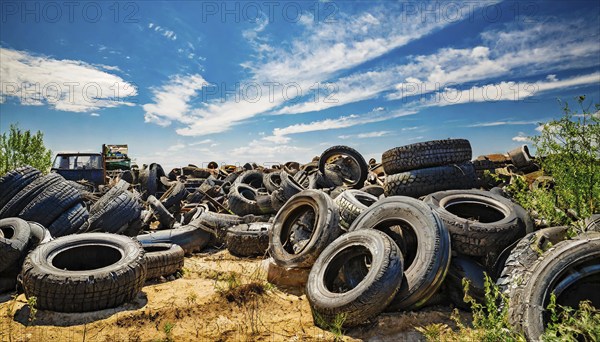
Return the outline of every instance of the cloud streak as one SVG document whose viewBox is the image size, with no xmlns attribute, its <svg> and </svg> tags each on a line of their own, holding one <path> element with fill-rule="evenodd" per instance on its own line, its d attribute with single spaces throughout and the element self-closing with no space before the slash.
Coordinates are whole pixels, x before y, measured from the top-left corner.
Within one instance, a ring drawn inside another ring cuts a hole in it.
<svg viewBox="0 0 600 342">
<path fill-rule="evenodd" d="M 80 61 L 56 59 L 44 56 L 37 56 L 24 51 L 0 48 L 0 72 L 2 86 L 0 90 L 1 99 L 0 103 L 4 103 L 10 98 L 16 100 L 22 105 L 28 105 L 39 106 L 46 105 L 56 110 L 75 112 L 90 112 L 105 108 L 121 106 L 133 106 L 134 104 L 125 100 L 138 94 L 137 89 L 133 84 L 127 82 L 120 77 L 104 70 L 112 71 L 117 69 L 101 65 L 97 66 Z"/>
</svg>

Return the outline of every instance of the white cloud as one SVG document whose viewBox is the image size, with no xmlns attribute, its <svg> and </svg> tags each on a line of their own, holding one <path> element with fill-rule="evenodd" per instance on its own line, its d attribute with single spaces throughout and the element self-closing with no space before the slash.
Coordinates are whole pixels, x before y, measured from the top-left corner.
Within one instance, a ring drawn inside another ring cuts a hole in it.
<svg viewBox="0 0 600 342">
<path fill-rule="evenodd" d="M 398 110 L 387 113 L 382 113 L 372 112 L 360 115 L 354 114 L 331 119 L 327 119 L 319 121 L 314 121 L 310 123 L 303 123 L 291 125 L 283 128 L 276 128 L 272 131 L 274 136 L 285 136 L 289 135 L 316 131 L 320 131 L 343 128 L 370 123 L 385 121 L 394 118 L 416 114 L 416 111 L 408 111 Z"/>
<path fill-rule="evenodd" d="M 400 10 L 392 10 L 388 7 L 398 4 L 387 4 L 370 12 L 357 15 L 340 14 L 333 23 L 317 21 L 308 25 L 302 25 L 304 32 L 300 34 L 288 44 L 270 45 L 263 42 L 255 47 L 259 57 L 243 64 L 251 76 L 241 83 L 247 85 L 254 82 L 261 86 L 262 96 L 255 102 L 236 99 L 223 102 L 219 100 L 204 103 L 189 112 L 187 126 L 176 131 L 179 135 L 193 136 L 204 135 L 226 131 L 236 124 L 260 114 L 271 112 L 282 106 L 281 112 L 308 111 L 315 107 L 322 109 L 329 107 L 330 103 L 307 104 L 304 108 L 286 109 L 286 102 L 298 96 L 294 92 L 283 94 L 283 85 L 297 85 L 304 95 L 310 94 L 310 88 L 316 83 L 323 83 L 342 72 L 350 69 L 428 34 L 451 23 L 446 21 L 422 21 L 420 16 L 408 16 Z M 345 88 L 345 96 L 341 97 L 337 105 L 365 99 L 380 91 L 381 87 L 353 87 L 354 83 L 359 85 L 361 76 L 349 76 L 347 80 L 352 83 Z M 273 96 L 266 95 L 269 90 L 266 82 L 276 82 L 281 86 L 275 86 Z M 247 39 L 260 38 L 255 29 L 256 35 L 250 32 L 245 34 Z M 263 24 L 259 24 L 258 29 L 263 30 Z M 270 53 L 261 54 L 262 50 Z"/>
<path fill-rule="evenodd" d="M 356 138 L 360 139 L 371 138 L 375 138 L 387 136 L 391 134 L 393 132 L 389 131 L 375 131 L 373 132 L 366 132 L 353 135 L 341 135 L 337 138 L 344 139 Z"/>
<path fill-rule="evenodd" d="M 518 142 L 531 142 L 530 138 L 527 136 L 526 136 L 524 132 L 520 132 L 516 135 L 518 136 L 513 137 L 512 140 Z"/>
<path fill-rule="evenodd" d="M 94 117 L 98 117 L 101 115 L 98 113 L 91 113 L 90 116 Z"/>
<path fill-rule="evenodd" d="M 27 52 L 3 48 L 0 48 L 0 72 L 2 83 L 0 92 L 3 103 L 8 98 L 14 98 L 23 105 L 47 105 L 56 110 L 76 112 L 91 112 L 103 108 L 115 107 L 123 105 L 132 106 L 133 103 L 124 101 L 125 98 L 137 95 L 137 90 L 135 86 L 125 81 L 119 76 L 106 72 L 100 69 L 108 70 L 112 67 L 91 65 L 81 61 L 55 59 L 44 56 L 35 56 Z"/>
<path fill-rule="evenodd" d="M 190 116 L 191 110 L 189 102 L 203 87 L 209 85 L 200 74 L 184 75 L 179 75 L 173 76 L 167 83 L 158 88 L 152 89 L 154 103 L 146 104 L 142 106 L 145 112 L 145 122 L 149 122 L 164 126 L 170 125 L 172 121 L 178 121 L 187 124 L 193 124 L 193 118 Z"/>
<path fill-rule="evenodd" d="M 166 28 L 160 26 L 154 23 L 149 23 L 148 25 L 148 29 L 155 32 L 159 33 L 164 37 L 168 39 L 173 41 L 177 39 L 177 36 L 175 32 Z"/>
<path fill-rule="evenodd" d="M 177 144 L 169 146 L 167 149 L 169 151 L 178 151 L 186 148 L 186 145 L 182 143 L 177 143 Z"/>
<path fill-rule="evenodd" d="M 211 139 L 203 139 L 205 140 L 198 141 L 191 143 L 187 144 L 190 146 L 192 146 L 203 145 L 210 144 L 214 141 Z"/>
<path fill-rule="evenodd" d="M 519 125 L 534 125 L 539 124 L 539 123 L 544 120 L 522 121 L 512 121 L 508 120 L 504 121 L 499 121 L 487 122 L 472 124 L 465 127 L 490 127 L 498 126 Z"/>
<path fill-rule="evenodd" d="M 495 84 L 491 84 L 480 86 L 475 86 L 465 90 L 459 90 L 452 88 L 447 88 L 420 102 L 420 105 L 427 106 L 443 106 L 474 102 L 513 101 L 521 101 L 537 95 L 541 93 L 559 89 L 577 87 L 596 84 L 600 84 L 600 72 L 596 72 L 588 75 L 577 76 L 562 80 L 555 79 L 528 83 L 522 82 L 502 82 Z"/>
</svg>

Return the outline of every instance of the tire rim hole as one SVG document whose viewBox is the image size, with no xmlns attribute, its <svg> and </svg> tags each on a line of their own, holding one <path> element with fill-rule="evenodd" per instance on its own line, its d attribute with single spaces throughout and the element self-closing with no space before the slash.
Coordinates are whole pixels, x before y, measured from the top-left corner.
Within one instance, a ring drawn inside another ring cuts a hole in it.
<svg viewBox="0 0 600 342">
<path fill-rule="evenodd" d="M 389 236 L 398 246 L 403 256 L 405 269 L 408 269 L 412 264 L 416 257 L 418 249 L 418 242 L 415 228 L 407 221 L 399 219 L 392 219 L 381 222 L 372 228 L 379 230 Z"/>
<path fill-rule="evenodd" d="M 497 222 L 503 219 L 507 216 L 504 211 L 500 208 L 487 203 L 477 201 L 460 200 L 448 201 L 443 208 L 452 214 L 464 219 L 471 221 L 475 221 L 483 223 L 490 223 Z"/>
<path fill-rule="evenodd" d="M 336 254 L 326 268 L 324 275 L 324 284 L 327 290 L 333 293 L 346 293 L 357 287 L 367 276 L 371 269 L 372 255 L 368 248 L 361 246 L 350 246 Z"/>
<path fill-rule="evenodd" d="M 57 253 L 50 261 L 52 265 L 58 269 L 69 271 L 83 271 L 99 269 L 109 266 L 118 262 L 123 257 L 121 252 L 114 247 L 102 245 L 81 245 L 75 247 L 63 250 Z"/>
<path fill-rule="evenodd" d="M 287 253 L 294 254 L 298 254 L 302 252 L 311 239 L 317 219 L 317 213 L 311 205 L 305 204 L 296 208 L 290 213 L 289 218 L 283 224 L 281 238 L 281 243 Z"/>
<path fill-rule="evenodd" d="M 5 239 L 10 239 L 14 236 L 15 230 L 9 227 L 2 227 L 0 229 L 2 232 Z"/>
</svg>

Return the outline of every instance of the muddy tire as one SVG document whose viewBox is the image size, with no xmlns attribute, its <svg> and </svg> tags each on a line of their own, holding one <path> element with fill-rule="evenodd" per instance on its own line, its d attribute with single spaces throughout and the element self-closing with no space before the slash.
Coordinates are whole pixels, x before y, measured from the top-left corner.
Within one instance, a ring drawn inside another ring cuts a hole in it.
<svg viewBox="0 0 600 342">
<path fill-rule="evenodd" d="M 368 166 L 362 155 L 356 150 L 350 147 L 340 145 L 342 146 L 334 146 L 329 148 L 322 153 L 319 159 L 318 166 L 319 172 L 324 175 L 327 175 L 325 165 L 327 165 L 331 159 L 341 155 L 349 157 L 354 163 L 354 170 L 353 178 L 345 180 L 344 184 L 348 187 L 359 189 L 363 187 L 368 175 Z"/>
<path fill-rule="evenodd" d="M 523 287 L 521 285 L 527 282 L 534 265 L 542 255 L 553 246 L 567 239 L 568 227 L 564 226 L 547 228 L 528 234 L 517 243 L 510 253 L 504 264 L 500 276 L 496 282 L 501 292 L 505 294 L 509 299 L 509 316 L 516 316 L 515 310 L 520 300 Z"/>
<path fill-rule="evenodd" d="M 240 257 L 253 257 L 266 255 L 269 247 L 269 233 L 272 228 L 272 223 L 256 222 L 258 223 L 242 224 L 228 229 L 226 238 L 227 250 L 233 255 Z"/>
<path fill-rule="evenodd" d="M 240 216 L 244 216 L 250 214 L 261 214 L 261 211 L 256 201 L 258 194 L 255 188 L 252 187 L 243 183 L 239 183 L 232 186 L 229 192 L 228 199 L 229 209 L 235 214 Z"/>
<path fill-rule="evenodd" d="M 336 203 L 339 209 L 340 219 L 340 224 L 346 231 L 354 221 L 361 213 L 378 200 L 376 197 L 360 190 L 346 190 L 334 199 L 334 203 Z"/>
<path fill-rule="evenodd" d="M 452 189 L 471 189 L 475 184 L 475 172 L 473 166 L 469 161 L 462 164 L 441 166 L 412 170 L 386 176 L 384 184 L 385 196 L 399 196 L 420 197 L 434 192 Z"/>
<path fill-rule="evenodd" d="M 258 170 L 249 170 L 241 173 L 235 180 L 232 184 L 234 185 L 241 184 L 245 184 L 253 188 L 258 189 L 264 187 L 263 180 L 263 173 Z"/>
<path fill-rule="evenodd" d="M 85 232 L 89 229 L 89 221 L 88 223 L 89 214 L 88 209 L 81 203 L 79 203 L 67 210 L 47 227 L 52 236 L 56 237 Z"/>
<path fill-rule="evenodd" d="M 276 172 L 267 173 L 263 175 L 263 182 L 264 186 L 268 192 L 270 194 L 275 191 L 279 189 L 281 186 L 281 175 L 282 171 L 274 171 Z"/>
<path fill-rule="evenodd" d="M 308 298 L 313 314 L 315 324 L 319 326 L 323 321 L 328 325 L 332 323 L 340 313 L 346 317 L 343 323 L 343 327 L 350 327 L 362 324 L 372 319 L 385 309 L 394 298 L 400 287 L 403 275 L 403 258 L 400 250 L 391 238 L 381 232 L 373 230 L 359 230 L 347 234 L 332 242 L 321 254 L 311 269 L 306 289 Z M 352 260 L 360 260 L 364 263 L 368 259 L 370 263 L 370 269 L 365 269 L 360 280 L 351 285 L 339 278 L 342 268 L 352 264 Z"/>
<path fill-rule="evenodd" d="M 380 230 L 392 238 L 398 245 L 403 253 L 404 261 L 404 278 L 401 288 L 388 308 L 389 311 L 402 310 L 412 310 L 423 306 L 432 295 L 438 290 L 447 272 L 450 262 L 450 237 L 439 216 L 421 201 L 407 197 L 396 196 L 383 199 L 362 212 L 350 227 L 349 231 L 368 229 Z"/>
<path fill-rule="evenodd" d="M 321 191 L 308 189 L 299 193 L 286 202 L 275 217 L 270 239 L 269 253 L 278 265 L 286 267 L 310 267 L 325 248 L 342 233 L 339 224 L 339 215 L 338 208 L 330 197 Z"/>
<path fill-rule="evenodd" d="M 50 174 L 43 176 L 37 178 L 14 195 L 0 210 L 0 218 L 13 217 L 17 217 L 20 212 L 38 195 L 46 188 L 51 186 L 59 182 L 63 182 L 65 178 L 55 173 L 50 173 Z"/>
<path fill-rule="evenodd" d="M 168 276 L 173 274 L 182 269 L 184 265 L 184 252 L 183 248 L 176 244 L 162 243 L 157 243 L 153 244 L 147 244 L 142 246 L 145 251 L 145 258 L 147 271 L 146 276 L 146 280 L 151 279 L 158 278 L 162 276 Z"/>
<path fill-rule="evenodd" d="M 3 237 L 0 237 L 0 273 L 14 266 L 22 256 L 26 253 L 31 234 L 31 230 L 29 224 L 24 220 L 17 218 L 6 218 L 0 220 L 0 231 L 2 231 Z"/>
<path fill-rule="evenodd" d="M 382 156 L 382 164 L 386 174 L 391 175 L 411 170 L 436 167 L 446 165 L 463 163 L 472 159 L 472 154 L 471 145 L 467 139 L 447 139 L 445 140 L 437 140 L 417 143 L 394 148 L 384 152 Z"/>
<path fill-rule="evenodd" d="M 231 227 L 244 223 L 246 223 L 242 217 L 235 215 L 225 214 L 208 211 L 204 211 L 197 218 L 196 222 L 201 225 L 211 233 L 211 243 L 216 246 L 223 245 L 226 241 L 227 230 Z"/>
<path fill-rule="evenodd" d="M 26 298 L 37 297 L 37 309 L 65 312 L 86 312 L 115 307 L 135 299 L 142 287 L 146 277 L 146 266 L 144 258 L 144 250 L 138 242 L 127 237 L 98 233 L 90 233 L 63 237 L 39 246 L 28 255 L 23 266 L 22 279 Z"/>
<path fill-rule="evenodd" d="M 73 187 L 68 182 L 59 182 L 46 188 L 36 197 L 20 212 L 19 216 L 25 220 L 38 222 L 44 226 L 48 226 L 67 210 L 76 204 L 83 201 L 80 191 Z"/>
<path fill-rule="evenodd" d="M 280 176 L 281 178 L 281 192 L 280 194 L 283 201 L 284 202 L 288 200 L 295 195 L 299 193 L 305 189 L 301 184 L 297 182 L 295 178 L 286 172 L 282 172 Z"/>
<path fill-rule="evenodd" d="M 1 272 L 0 273 L 0 294 L 17 291 L 17 285 L 18 281 L 17 280 L 19 273 L 19 267 L 13 267 L 9 269 Z"/>
<path fill-rule="evenodd" d="M 550 294 L 555 293 L 557 305 L 566 306 L 577 308 L 581 300 L 589 300 L 594 307 L 600 307 L 600 233 L 583 235 L 573 240 L 562 241 L 544 253 L 544 257 L 539 259 L 531 272 L 527 281 L 522 286 L 520 300 L 510 302 L 515 305 L 513 312 L 509 316 L 509 322 L 524 332 L 525 336 L 528 340 L 538 340 L 543 333 L 549 321 L 548 315 L 545 311 L 550 301 Z"/>
<path fill-rule="evenodd" d="M 14 196 L 24 188 L 36 179 L 41 176 L 41 171 L 29 166 L 24 166 L 11 171 L 0 178 L 0 208 L 3 208 L 6 203 Z"/>
<path fill-rule="evenodd" d="M 525 231 L 524 223 L 518 215 L 513 202 L 501 196 L 495 195 L 487 191 L 477 190 L 452 190 L 433 193 L 423 200 L 435 211 L 439 214 L 451 236 L 453 249 L 462 254 L 473 256 L 484 256 L 492 252 L 497 253 L 518 239 Z"/>
</svg>

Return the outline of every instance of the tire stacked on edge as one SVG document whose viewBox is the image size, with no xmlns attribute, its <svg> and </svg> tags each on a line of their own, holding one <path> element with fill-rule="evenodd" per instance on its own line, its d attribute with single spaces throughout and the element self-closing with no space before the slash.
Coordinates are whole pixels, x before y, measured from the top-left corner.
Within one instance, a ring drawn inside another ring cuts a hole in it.
<svg viewBox="0 0 600 342">
<path fill-rule="evenodd" d="M 383 153 L 382 162 L 386 175 L 384 186 L 386 196 L 399 195 L 413 197 L 420 197 L 437 191 L 453 189 L 468 189 L 473 187 L 476 181 L 475 170 L 471 161 L 472 153 L 469 141 L 464 139 L 447 139 L 430 141 L 393 148 Z"/>
</svg>

